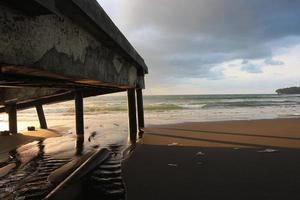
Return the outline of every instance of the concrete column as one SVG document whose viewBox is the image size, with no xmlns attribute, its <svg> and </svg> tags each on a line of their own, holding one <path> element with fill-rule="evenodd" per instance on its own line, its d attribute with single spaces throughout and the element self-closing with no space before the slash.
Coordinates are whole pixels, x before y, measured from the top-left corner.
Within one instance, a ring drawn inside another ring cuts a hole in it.
<svg viewBox="0 0 300 200">
<path fill-rule="evenodd" d="M 84 137 L 77 137 L 76 142 L 76 155 L 78 156 L 82 155 L 84 144 Z"/>
<path fill-rule="evenodd" d="M 9 117 L 8 122 L 9 120 L 9 129 L 10 133 L 15 134 L 17 133 L 17 114 L 16 103 L 12 103 L 12 104 L 7 105 L 8 117 Z"/>
<path fill-rule="evenodd" d="M 139 134 L 141 137 L 144 132 L 144 130 L 143 130 L 145 126 L 144 125 L 144 113 L 143 102 L 143 98 L 142 89 L 138 89 L 136 90 L 137 98 L 137 106 L 138 120 Z"/>
<path fill-rule="evenodd" d="M 83 97 L 81 91 L 76 91 L 75 96 L 75 107 L 76 123 L 76 134 L 79 135 L 84 135 L 84 127 L 83 104 Z"/>
<path fill-rule="evenodd" d="M 47 129 L 47 124 L 45 116 L 43 109 L 43 107 L 40 103 L 39 105 L 36 105 L 36 109 L 39 120 L 41 130 L 42 129 Z"/>
<path fill-rule="evenodd" d="M 128 106 L 129 124 L 129 128 L 130 140 L 132 143 L 136 143 L 137 135 L 137 127 L 136 110 L 136 106 L 135 93 L 135 89 L 129 89 L 127 90 L 128 102 Z"/>
</svg>

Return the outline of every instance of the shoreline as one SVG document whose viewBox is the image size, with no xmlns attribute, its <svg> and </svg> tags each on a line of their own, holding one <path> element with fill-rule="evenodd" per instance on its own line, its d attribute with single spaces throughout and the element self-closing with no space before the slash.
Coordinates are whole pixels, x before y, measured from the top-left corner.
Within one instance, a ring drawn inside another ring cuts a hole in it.
<svg viewBox="0 0 300 200">
<path fill-rule="evenodd" d="M 283 120 L 296 119 L 300 119 L 300 116 L 296 115 L 298 116 L 288 117 L 282 117 L 266 118 L 248 119 L 233 119 L 215 120 L 209 120 L 205 121 L 201 120 L 189 121 L 181 121 L 169 123 L 155 124 L 147 124 L 146 127 L 149 128 L 154 127 L 167 126 L 178 125 L 194 123 L 207 123 L 224 122 L 228 122 L 251 121 L 257 121 L 274 120 Z"/>
<path fill-rule="evenodd" d="M 194 199 L 296 199 L 300 198 L 300 174 L 299 170 L 300 164 L 300 118 L 284 119 L 241 120 L 210 122 L 192 122 L 168 125 L 152 126 L 145 129 L 144 137 L 137 145 L 133 152 L 122 164 L 123 175 L 127 190 L 128 200 L 141 199 L 181 199 L 185 198 Z"/>
</svg>

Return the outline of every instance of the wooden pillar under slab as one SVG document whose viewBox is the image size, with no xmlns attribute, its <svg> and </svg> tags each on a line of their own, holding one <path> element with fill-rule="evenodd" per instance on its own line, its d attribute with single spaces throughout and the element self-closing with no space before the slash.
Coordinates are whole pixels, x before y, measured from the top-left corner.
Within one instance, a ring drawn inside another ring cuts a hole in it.
<svg viewBox="0 0 300 200">
<path fill-rule="evenodd" d="M 47 124 L 44 112 L 43 107 L 40 103 L 39 105 L 34 106 L 36 107 L 37 114 L 39 119 L 40 127 L 42 129 L 47 129 L 47 127 L 48 129 Z"/>
<path fill-rule="evenodd" d="M 142 89 L 138 89 L 136 90 L 137 98 L 137 105 L 138 121 L 139 133 L 140 137 L 144 132 L 144 128 L 145 126 L 144 123 L 144 113 L 143 102 L 143 98 Z"/>
<path fill-rule="evenodd" d="M 137 127 L 136 110 L 136 106 L 135 93 L 135 89 L 129 89 L 127 90 L 128 102 L 128 107 L 129 125 L 129 132 L 130 140 L 132 143 L 136 143 L 137 135 Z"/>
<path fill-rule="evenodd" d="M 76 134 L 81 136 L 84 135 L 84 127 L 83 104 L 83 99 L 82 92 L 80 91 L 76 91 L 75 94 L 75 104 L 76 126 Z"/>
<path fill-rule="evenodd" d="M 15 134 L 17 134 L 17 113 L 16 104 L 14 103 L 7 105 L 8 113 L 9 129 L 10 133 Z"/>
</svg>

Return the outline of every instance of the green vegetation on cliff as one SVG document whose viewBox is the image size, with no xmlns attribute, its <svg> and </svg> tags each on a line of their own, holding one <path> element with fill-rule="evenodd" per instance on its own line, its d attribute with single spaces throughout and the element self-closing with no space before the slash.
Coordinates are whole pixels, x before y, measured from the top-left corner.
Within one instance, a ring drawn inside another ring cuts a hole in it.
<svg viewBox="0 0 300 200">
<path fill-rule="evenodd" d="M 276 92 L 278 94 L 300 94 L 300 87 L 291 87 L 287 88 L 277 89 Z"/>
</svg>

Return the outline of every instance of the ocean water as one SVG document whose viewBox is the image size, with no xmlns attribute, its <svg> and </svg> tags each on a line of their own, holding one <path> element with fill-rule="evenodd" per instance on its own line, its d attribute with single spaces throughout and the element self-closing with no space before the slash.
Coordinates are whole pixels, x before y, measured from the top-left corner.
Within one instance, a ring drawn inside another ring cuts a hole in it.
<svg viewBox="0 0 300 200">
<path fill-rule="evenodd" d="M 153 125 L 169 123 L 176 123 L 202 121 L 244 120 L 259 119 L 285 118 L 292 117 L 300 117 L 300 95 L 253 94 L 246 95 L 173 95 L 151 96 L 144 96 L 145 121 L 146 125 Z M 127 131 L 128 116 L 127 115 L 127 103 L 126 92 L 119 96 L 112 96 L 108 95 L 88 98 L 84 99 L 85 121 L 86 125 L 100 124 L 103 130 L 121 128 L 123 133 Z M 44 106 L 45 112 L 49 127 L 67 126 L 71 128 L 74 127 L 74 100 L 62 103 L 49 105 Z M 38 120 L 35 109 L 30 109 L 18 112 L 19 130 L 25 129 L 30 125 L 38 127 Z M 8 128 L 6 113 L 0 116 L 0 129 L 4 130 Z"/>
<path fill-rule="evenodd" d="M 48 179 L 50 173 L 69 162 L 81 154 L 103 148 L 108 148 L 112 153 L 110 159 L 95 169 L 88 180 L 88 194 L 96 194 L 104 199 L 125 199 L 125 188 L 121 175 L 122 150 L 127 147 L 128 127 L 128 118 L 126 93 L 121 96 L 101 96 L 84 99 L 85 117 L 85 140 L 74 137 L 75 118 L 74 113 L 74 101 L 44 106 L 48 127 L 61 130 L 63 136 L 59 138 L 50 138 L 30 143 L 11 151 L 9 159 L 0 161 L 0 199 L 10 198 L 19 199 L 33 198 L 38 199 L 48 194 L 55 186 Z M 202 95 L 178 95 L 174 96 L 144 96 L 145 120 L 147 126 L 161 124 L 200 121 L 243 120 L 300 117 L 300 95 Z M 39 127 L 35 109 L 31 109 L 18 112 L 18 123 L 19 131 L 29 126 Z M 7 130 L 7 115 L 3 114 L 0 117 L 0 129 Z M 1 176 L 1 171 L 11 168 L 7 175 Z"/>
</svg>

